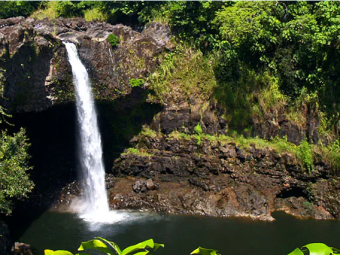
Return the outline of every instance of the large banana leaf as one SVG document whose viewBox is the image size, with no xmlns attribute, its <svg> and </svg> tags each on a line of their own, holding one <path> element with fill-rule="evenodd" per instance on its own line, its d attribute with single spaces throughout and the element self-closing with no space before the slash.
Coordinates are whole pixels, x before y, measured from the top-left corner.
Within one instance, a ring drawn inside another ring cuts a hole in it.
<svg viewBox="0 0 340 255">
<path fill-rule="evenodd" d="M 323 243 L 310 243 L 312 244 L 308 244 L 302 247 L 302 249 L 308 249 L 309 251 L 309 255 L 329 255 L 334 254 L 332 249 L 330 247 Z"/>
<path fill-rule="evenodd" d="M 45 249 L 44 252 L 45 255 L 74 255 L 70 252 L 65 250 L 60 250 L 52 251 L 54 250 Z"/>
<path fill-rule="evenodd" d="M 109 255 L 114 255 L 114 254 L 113 250 L 108 247 L 103 241 L 95 239 L 85 242 L 82 242 L 79 248 L 78 247 L 78 251 L 93 250 L 95 250 L 103 252 Z M 49 255 L 56 255 L 54 254 L 46 254 Z M 59 255 L 58 253 L 57 255 Z"/>
<path fill-rule="evenodd" d="M 108 240 L 100 237 L 96 237 L 96 239 L 101 241 L 106 244 L 114 250 L 115 250 L 118 255 L 122 254 L 121 253 L 121 250 L 118 245 L 114 242 Z"/>
<path fill-rule="evenodd" d="M 164 247 L 164 244 L 160 244 L 154 243 L 153 239 L 149 239 L 147 240 L 142 242 L 128 247 L 126 248 L 122 251 L 121 255 L 126 255 L 131 254 L 134 252 L 147 249 L 149 248 L 152 249 L 157 249 L 160 247 Z M 145 252 L 144 250 L 143 252 Z"/>
<path fill-rule="evenodd" d="M 209 255 L 220 255 L 220 253 L 216 250 L 212 249 L 208 249 L 201 247 L 199 247 L 192 252 L 190 253 L 193 254 Z"/>
<path fill-rule="evenodd" d="M 297 248 L 292 252 L 287 255 L 304 255 L 304 253 L 298 248 Z"/>
</svg>

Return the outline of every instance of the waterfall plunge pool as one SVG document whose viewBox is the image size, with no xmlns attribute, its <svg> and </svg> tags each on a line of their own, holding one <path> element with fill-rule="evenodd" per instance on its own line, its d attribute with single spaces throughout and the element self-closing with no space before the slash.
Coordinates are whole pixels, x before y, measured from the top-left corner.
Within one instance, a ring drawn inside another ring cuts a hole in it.
<svg viewBox="0 0 340 255">
<path fill-rule="evenodd" d="M 242 255 L 259 254 L 264 255 L 287 254 L 297 247 L 313 242 L 322 242 L 334 247 L 340 247 L 339 237 L 340 233 L 340 222 L 332 220 L 300 220 L 280 212 L 272 214 L 277 221 L 271 222 L 263 222 L 237 218 L 222 218 L 191 216 L 161 215 L 154 213 L 126 212 L 118 211 L 117 213 L 121 220 L 113 224 L 103 224 L 86 222 L 74 214 L 47 211 L 34 221 L 18 241 L 30 244 L 34 255 L 42 255 L 45 249 L 64 249 L 75 252 L 82 241 L 86 241 L 98 236 L 114 241 L 122 248 L 152 238 L 157 242 L 165 244 L 165 248 L 155 253 L 162 255 L 187 255 L 199 246 L 218 249 L 222 254 Z"/>
</svg>

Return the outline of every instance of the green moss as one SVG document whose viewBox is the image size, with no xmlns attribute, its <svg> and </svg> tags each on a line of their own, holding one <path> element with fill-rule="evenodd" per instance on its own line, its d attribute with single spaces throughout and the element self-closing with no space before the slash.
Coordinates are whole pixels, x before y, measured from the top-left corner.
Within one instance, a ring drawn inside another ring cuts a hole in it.
<svg viewBox="0 0 340 255">
<path fill-rule="evenodd" d="M 150 153 L 145 151 L 146 150 L 134 148 L 128 148 L 128 149 L 124 151 L 125 152 L 121 154 L 124 155 L 126 155 L 131 154 L 141 156 L 149 157 L 153 155 L 153 154 Z"/>
<path fill-rule="evenodd" d="M 144 125 L 142 130 L 140 134 L 144 136 L 151 137 L 157 137 L 158 135 L 158 133 L 154 130 L 150 128 L 146 125 Z"/>
</svg>

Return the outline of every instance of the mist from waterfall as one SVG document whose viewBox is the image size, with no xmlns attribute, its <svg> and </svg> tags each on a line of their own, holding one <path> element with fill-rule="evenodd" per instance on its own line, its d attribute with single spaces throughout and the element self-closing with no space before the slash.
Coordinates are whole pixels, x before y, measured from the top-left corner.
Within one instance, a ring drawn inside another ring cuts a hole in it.
<svg viewBox="0 0 340 255">
<path fill-rule="evenodd" d="M 102 157 L 102 149 L 100 132 L 98 128 L 97 117 L 91 90 L 91 83 L 86 69 L 79 57 L 77 50 L 76 45 L 72 43 L 64 42 L 67 50 L 68 58 L 70 64 L 72 68 L 73 80 L 75 87 L 77 116 L 78 118 L 80 139 L 79 150 L 79 160 L 81 164 L 81 170 L 85 180 L 85 185 L 84 190 L 85 196 L 81 201 L 81 206 L 78 206 L 77 210 L 83 219 L 97 222 L 106 221 L 109 216 L 109 208 L 107 194 L 105 184 L 105 172 Z"/>
</svg>

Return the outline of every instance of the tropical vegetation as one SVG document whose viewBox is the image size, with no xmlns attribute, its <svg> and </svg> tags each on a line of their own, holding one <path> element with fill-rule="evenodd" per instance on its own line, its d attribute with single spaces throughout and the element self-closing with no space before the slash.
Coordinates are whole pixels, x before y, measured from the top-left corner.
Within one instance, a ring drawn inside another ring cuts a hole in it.
<svg viewBox="0 0 340 255">
<path fill-rule="evenodd" d="M 123 250 L 114 242 L 108 240 L 100 237 L 96 237 L 96 238 L 82 243 L 78 249 L 78 254 L 98 254 L 98 252 L 102 254 L 113 255 L 142 255 L 151 254 L 150 251 L 154 252 L 160 247 L 164 248 L 164 244 L 155 243 L 152 238 L 145 241 L 129 246 Z M 311 243 L 296 249 L 287 255 L 307 255 L 311 254 L 316 255 L 328 255 L 339 254 L 340 250 L 336 248 L 329 246 L 323 243 Z M 218 250 L 199 247 L 189 254 L 214 255 L 221 255 Z M 55 251 L 46 249 L 44 253 L 46 255 L 73 255 L 73 253 L 69 251 L 65 250 L 57 250 Z"/>
<path fill-rule="evenodd" d="M 31 168 L 28 164 L 29 155 L 28 153 L 28 149 L 30 145 L 26 136 L 25 130 L 21 128 L 19 132 L 10 135 L 5 129 L 0 129 L 0 200 L 0 213 L 9 214 L 12 212 L 13 204 L 14 200 L 25 198 L 29 193 L 33 189 L 34 185 L 27 172 Z"/>
</svg>

